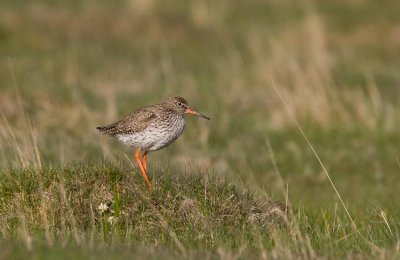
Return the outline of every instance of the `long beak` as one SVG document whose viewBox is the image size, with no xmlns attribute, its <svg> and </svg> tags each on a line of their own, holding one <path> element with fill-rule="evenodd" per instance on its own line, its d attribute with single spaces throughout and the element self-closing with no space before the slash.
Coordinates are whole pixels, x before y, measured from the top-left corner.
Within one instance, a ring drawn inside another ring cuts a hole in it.
<svg viewBox="0 0 400 260">
<path fill-rule="evenodd" d="M 186 113 L 193 114 L 199 116 L 208 120 L 210 120 L 210 118 L 193 110 L 191 108 L 187 108 L 185 112 Z"/>
</svg>

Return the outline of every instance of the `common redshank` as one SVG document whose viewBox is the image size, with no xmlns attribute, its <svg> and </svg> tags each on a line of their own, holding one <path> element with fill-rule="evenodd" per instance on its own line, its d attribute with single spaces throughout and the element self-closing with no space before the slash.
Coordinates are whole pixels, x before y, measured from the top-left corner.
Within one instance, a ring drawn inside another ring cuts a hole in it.
<svg viewBox="0 0 400 260">
<path fill-rule="evenodd" d="M 196 115 L 206 119 L 210 118 L 197 112 L 190 108 L 187 101 L 182 97 L 176 96 L 170 97 L 161 103 L 148 106 L 141 108 L 122 119 L 112 124 L 96 128 L 102 133 L 115 137 L 123 143 L 132 147 L 136 150 L 135 154 L 135 158 L 146 183 L 151 191 L 152 185 L 147 175 L 147 160 L 148 152 L 160 150 L 175 141 L 183 132 L 185 125 L 184 113 Z M 140 157 L 141 150 L 143 152 L 142 159 Z"/>
</svg>

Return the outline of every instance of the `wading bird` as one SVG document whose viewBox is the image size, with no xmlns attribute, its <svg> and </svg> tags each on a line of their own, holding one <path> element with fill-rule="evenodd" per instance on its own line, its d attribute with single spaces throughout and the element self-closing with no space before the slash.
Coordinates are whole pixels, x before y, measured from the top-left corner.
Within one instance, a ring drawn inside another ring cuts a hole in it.
<svg viewBox="0 0 400 260">
<path fill-rule="evenodd" d="M 196 115 L 206 119 L 210 118 L 197 112 L 190 108 L 187 101 L 183 97 L 175 96 L 167 99 L 161 103 L 148 106 L 141 108 L 122 119 L 112 124 L 96 128 L 102 133 L 115 137 L 123 143 L 132 147 L 136 150 L 135 154 L 135 158 L 146 183 L 151 191 L 152 185 L 147 175 L 147 160 L 148 152 L 160 150 L 175 141 L 183 132 L 185 124 L 184 113 Z M 141 150 L 143 154 L 141 159 L 140 156 Z"/>
</svg>

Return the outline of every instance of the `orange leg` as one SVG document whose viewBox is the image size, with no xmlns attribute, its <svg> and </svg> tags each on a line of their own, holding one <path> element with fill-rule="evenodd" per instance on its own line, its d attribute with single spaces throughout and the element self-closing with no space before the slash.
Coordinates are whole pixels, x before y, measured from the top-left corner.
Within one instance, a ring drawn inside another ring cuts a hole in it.
<svg viewBox="0 0 400 260">
<path fill-rule="evenodd" d="M 147 159 L 148 153 L 147 151 L 143 153 L 142 160 L 142 164 L 145 171 L 147 172 Z"/>
<path fill-rule="evenodd" d="M 147 183 L 149 190 L 153 189 L 152 188 L 152 185 L 148 178 L 148 176 L 147 176 L 145 168 L 144 168 L 142 163 L 140 159 L 140 149 L 138 148 L 135 153 L 135 158 L 137 162 L 141 172 L 144 178 L 146 183 Z M 145 151 L 146 157 L 147 155 Z"/>
</svg>

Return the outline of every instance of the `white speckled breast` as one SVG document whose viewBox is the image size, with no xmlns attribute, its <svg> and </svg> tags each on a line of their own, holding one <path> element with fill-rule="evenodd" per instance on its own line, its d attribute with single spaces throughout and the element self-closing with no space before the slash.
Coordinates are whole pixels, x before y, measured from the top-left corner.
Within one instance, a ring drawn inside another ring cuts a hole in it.
<svg viewBox="0 0 400 260">
<path fill-rule="evenodd" d="M 176 140 L 182 133 L 184 129 L 185 125 L 184 117 L 181 115 L 177 115 L 172 117 L 167 118 L 163 118 L 160 120 L 154 120 L 147 128 L 140 132 L 129 134 L 121 134 L 115 135 L 119 140 L 125 144 L 131 146 L 135 148 L 139 148 L 143 151 L 155 151 L 163 148 L 167 146 Z"/>
</svg>

